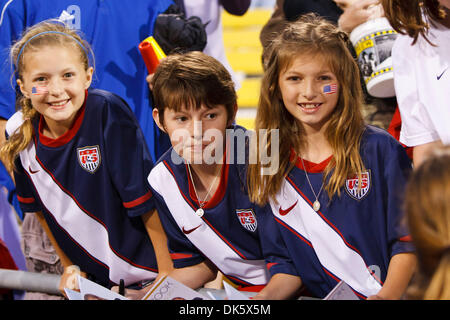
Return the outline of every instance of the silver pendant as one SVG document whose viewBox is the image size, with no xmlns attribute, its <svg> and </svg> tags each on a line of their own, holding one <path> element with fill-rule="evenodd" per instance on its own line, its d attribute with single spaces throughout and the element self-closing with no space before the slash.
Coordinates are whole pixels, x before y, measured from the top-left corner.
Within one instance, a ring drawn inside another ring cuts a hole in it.
<svg viewBox="0 0 450 320">
<path fill-rule="evenodd" d="M 314 200 L 313 207 L 314 211 L 316 211 L 316 212 L 320 210 L 320 203 L 317 199 L 315 202 Z"/>
<path fill-rule="evenodd" d="M 204 214 L 204 210 L 201 208 L 200 208 L 196 210 L 196 215 L 200 217 L 202 217 Z"/>
</svg>

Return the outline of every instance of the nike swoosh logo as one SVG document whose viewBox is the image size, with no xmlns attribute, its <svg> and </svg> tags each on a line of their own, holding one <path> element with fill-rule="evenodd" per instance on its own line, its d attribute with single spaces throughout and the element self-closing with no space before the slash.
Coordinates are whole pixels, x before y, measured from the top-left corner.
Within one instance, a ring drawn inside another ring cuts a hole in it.
<svg viewBox="0 0 450 320">
<path fill-rule="evenodd" d="M 32 174 L 34 174 L 40 171 L 40 170 L 33 171 L 31 168 L 31 166 L 29 166 L 29 172 Z"/>
<path fill-rule="evenodd" d="M 437 76 L 437 80 L 441 80 L 440 79 L 444 73 L 445 73 L 448 68 L 446 68 L 446 70 L 445 68 L 439 76 Z"/>
<path fill-rule="evenodd" d="M 185 229 L 183 225 L 182 229 L 183 233 L 185 234 L 189 234 L 194 231 L 201 226 L 201 224 L 199 225 L 198 226 L 188 230 Z"/>
<path fill-rule="evenodd" d="M 298 199 L 293 205 L 286 209 L 282 209 L 280 205 L 279 212 L 279 214 L 282 216 L 284 216 L 288 214 L 296 205 L 298 203 Z"/>
</svg>

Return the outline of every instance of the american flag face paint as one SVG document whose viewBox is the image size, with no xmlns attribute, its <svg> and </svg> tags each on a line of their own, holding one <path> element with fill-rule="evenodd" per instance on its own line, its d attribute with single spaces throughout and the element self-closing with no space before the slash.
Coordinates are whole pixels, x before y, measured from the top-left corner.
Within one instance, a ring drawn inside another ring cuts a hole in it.
<svg viewBox="0 0 450 320">
<path fill-rule="evenodd" d="M 328 85 L 325 85 L 323 88 L 323 93 L 326 94 L 332 94 L 337 92 L 337 84 L 332 84 Z"/>
<path fill-rule="evenodd" d="M 36 87 L 32 87 L 32 94 L 34 95 L 38 95 L 47 94 L 48 92 L 48 90 L 46 86 L 38 86 Z"/>
</svg>

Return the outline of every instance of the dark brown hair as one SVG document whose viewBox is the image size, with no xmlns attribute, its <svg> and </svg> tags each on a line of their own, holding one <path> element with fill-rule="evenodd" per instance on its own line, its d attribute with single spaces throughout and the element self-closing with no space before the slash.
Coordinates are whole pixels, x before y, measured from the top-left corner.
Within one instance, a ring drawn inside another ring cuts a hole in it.
<svg viewBox="0 0 450 320">
<path fill-rule="evenodd" d="M 158 110 L 161 124 L 164 124 L 164 110 L 167 108 L 177 111 L 184 107 L 186 108 L 193 107 L 198 109 L 203 105 L 210 108 L 220 105 L 225 105 L 227 112 L 229 122 L 233 119 L 237 98 L 233 81 L 230 74 L 222 64 L 217 59 L 198 51 L 193 51 L 185 54 L 172 54 L 163 59 L 157 69 L 152 79 L 152 89 L 154 101 L 154 105 Z"/>
</svg>

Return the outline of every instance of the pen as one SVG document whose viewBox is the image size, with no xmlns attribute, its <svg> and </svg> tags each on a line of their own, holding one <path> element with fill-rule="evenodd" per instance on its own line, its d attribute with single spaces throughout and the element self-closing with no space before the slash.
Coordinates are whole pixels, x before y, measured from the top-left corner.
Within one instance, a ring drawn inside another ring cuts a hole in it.
<svg viewBox="0 0 450 320">
<path fill-rule="evenodd" d="M 119 292 L 117 292 L 121 295 L 124 295 L 125 294 L 125 290 L 124 281 L 123 279 L 120 279 L 119 288 Z"/>
</svg>

